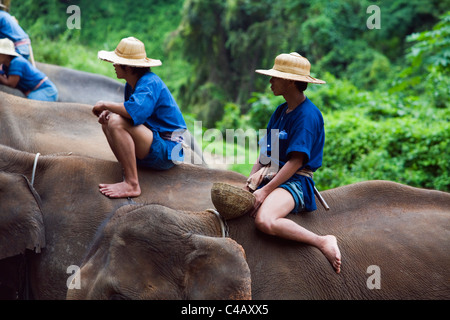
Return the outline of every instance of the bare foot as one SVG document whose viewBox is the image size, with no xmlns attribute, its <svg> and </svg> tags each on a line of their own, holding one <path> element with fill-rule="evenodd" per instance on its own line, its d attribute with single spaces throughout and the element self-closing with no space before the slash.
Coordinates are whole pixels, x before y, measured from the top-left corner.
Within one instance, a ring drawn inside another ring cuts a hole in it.
<svg viewBox="0 0 450 320">
<path fill-rule="evenodd" d="M 341 256 L 340 251 L 338 247 L 336 237 L 331 235 L 321 237 L 323 238 L 323 244 L 320 249 L 325 256 L 336 271 L 336 273 L 340 273 L 341 261 Z"/>
<path fill-rule="evenodd" d="M 136 197 L 140 195 L 141 194 L 141 190 L 139 186 L 140 185 L 132 185 L 124 181 L 119 183 L 113 184 L 99 184 L 99 188 L 101 193 L 111 198 L 119 198 Z"/>
</svg>

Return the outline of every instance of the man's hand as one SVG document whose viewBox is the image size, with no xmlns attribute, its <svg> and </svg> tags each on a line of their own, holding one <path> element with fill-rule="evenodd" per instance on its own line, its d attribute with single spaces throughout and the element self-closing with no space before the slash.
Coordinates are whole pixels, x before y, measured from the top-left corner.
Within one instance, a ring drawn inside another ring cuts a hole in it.
<svg viewBox="0 0 450 320">
<path fill-rule="evenodd" d="M 263 187 L 263 188 L 256 190 L 253 194 L 255 197 L 255 203 L 253 208 L 251 212 L 250 210 L 250 216 L 254 218 L 256 217 L 256 214 L 259 208 L 262 204 L 266 198 L 266 197 L 271 193 L 266 191 L 267 189 Z"/>
<path fill-rule="evenodd" d="M 110 117 L 111 112 L 107 110 L 105 110 L 99 115 L 98 122 L 103 125 L 107 123 Z"/>
<path fill-rule="evenodd" d="M 92 110 L 93 114 L 97 116 L 98 118 L 103 112 L 103 111 L 107 110 L 106 106 L 104 101 L 98 101 L 94 106 Z"/>
<path fill-rule="evenodd" d="M 128 113 L 124 105 L 124 103 L 119 103 L 108 101 L 98 101 L 94 106 L 92 110 L 93 114 L 97 116 L 99 118 L 104 111 L 108 111 L 108 115 L 110 113 L 114 113 L 119 115 L 127 119 L 131 119 L 131 117 Z M 101 120 L 108 120 L 105 113 L 104 119 Z M 100 118 L 99 121 L 100 123 Z"/>
<path fill-rule="evenodd" d="M 16 88 L 20 80 L 20 76 L 16 75 L 11 75 L 7 77 L 6 75 L 0 75 L 0 84 L 1 84 L 14 88 Z"/>
</svg>

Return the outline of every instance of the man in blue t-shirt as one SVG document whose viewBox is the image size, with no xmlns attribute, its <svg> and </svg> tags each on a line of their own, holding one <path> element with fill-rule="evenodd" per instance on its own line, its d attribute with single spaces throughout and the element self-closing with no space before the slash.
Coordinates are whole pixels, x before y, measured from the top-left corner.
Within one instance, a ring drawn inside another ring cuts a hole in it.
<svg viewBox="0 0 450 320">
<path fill-rule="evenodd" d="M 4 38 L 6 39 L 0 39 L 0 64 L 2 64 L 5 74 L 0 76 L 0 84 L 21 90 L 29 99 L 45 101 L 56 101 L 58 97 L 58 92 L 56 86 L 48 78 L 45 74 L 32 65 L 14 50 L 14 46 L 11 40 Z"/>
<path fill-rule="evenodd" d="M 325 138 L 323 117 L 320 111 L 304 94 L 308 83 L 323 84 L 324 81 L 310 76 L 310 64 L 308 60 L 297 53 L 281 54 L 276 57 L 274 67 L 269 70 L 256 70 L 256 72 L 270 76 L 271 89 L 276 96 L 283 96 L 286 102 L 277 107 L 270 120 L 267 129 L 267 136 L 262 140 L 260 156 L 252 169 L 249 181 L 263 169 L 265 165 L 276 168 L 276 174 L 270 179 L 265 179 L 257 186 L 251 182 L 248 186 L 256 198 L 254 210 L 249 214 L 255 218 L 255 224 L 258 229 L 266 233 L 288 239 L 309 244 L 318 248 L 327 258 L 337 273 L 341 270 L 341 256 L 335 236 L 331 235 L 320 236 L 304 228 L 286 217 L 290 213 L 296 213 L 315 210 L 314 187 L 313 174 L 322 164 L 322 157 Z"/>
<path fill-rule="evenodd" d="M 100 51 L 97 56 L 103 60 L 113 63 L 118 78 L 126 80 L 124 103 L 120 103 L 100 101 L 93 107 L 93 113 L 97 116 L 111 148 L 124 170 L 124 181 L 113 184 L 99 184 L 100 192 L 109 197 L 116 198 L 136 197 L 140 195 L 141 191 L 139 184 L 137 169 L 138 165 L 158 170 L 167 170 L 175 165 L 175 161 L 179 162 L 183 160 L 183 155 L 176 152 L 178 144 L 182 143 L 182 135 L 187 127 L 181 112 L 170 91 L 161 79 L 151 71 L 150 67 L 161 66 L 161 61 L 147 58 L 144 44 L 136 38 L 130 37 L 121 40 L 114 52 Z"/>
</svg>

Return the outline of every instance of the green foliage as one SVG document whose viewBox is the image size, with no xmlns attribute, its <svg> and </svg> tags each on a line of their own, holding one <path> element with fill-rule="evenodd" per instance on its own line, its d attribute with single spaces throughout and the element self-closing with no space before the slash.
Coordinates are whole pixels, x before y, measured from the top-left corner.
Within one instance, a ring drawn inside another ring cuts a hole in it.
<svg viewBox="0 0 450 320">
<path fill-rule="evenodd" d="M 324 166 L 317 171 L 316 180 L 319 185 L 329 188 L 364 180 L 378 179 L 396 181 L 405 184 L 433 189 L 450 190 L 450 179 L 449 175 L 450 157 L 447 151 L 449 147 L 450 129 L 449 121 L 450 112 L 446 110 L 438 113 L 428 119 L 426 111 L 412 110 L 402 116 L 387 117 L 379 118 L 386 113 L 381 107 L 381 114 L 373 118 L 374 113 L 373 106 L 361 109 L 353 109 L 342 112 L 334 112 L 325 115 L 327 137 L 324 152 Z M 392 109 L 396 109 L 394 105 L 390 105 Z"/>
<path fill-rule="evenodd" d="M 408 42 L 416 42 L 410 50 L 410 52 L 407 56 L 411 63 L 412 68 L 419 69 L 424 63 L 427 69 L 436 69 L 436 71 L 450 74 L 450 56 L 450 11 L 448 11 L 442 18 L 440 22 L 435 25 L 431 31 L 426 31 L 418 33 L 414 33 L 406 38 Z"/>
<path fill-rule="evenodd" d="M 378 3 L 382 10 L 382 26 L 380 30 L 368 30 L 365 22 L 369 16 L 366 12 L 367 7 L 373 3 L 369 0 L 321 1 L 293 0 L 289 1 L 249 0 L 186 0 L 180 25 L 172 37 L 171 44 L 175 43 L 194 67 L 198 75 L 188 78 L 181 97 L 192 109 L 197 104 L 208 109 L 215 108 L 207 102 L 215 99 L 213 95 L 200 94 L 196 89 L 209 82 L 220 88 L 225 98 L 221 107 L 229 102 L 238 104 L 244 113 L 250 108 L 252 92 L 262 92 L 266 86 L 266 80 L 253 72 L 258 68 L 270 68 L 276 55 L 282 52 L 296 51 L 306 56 L 313 64 L 312 74 L 321 77 L 326 71 L 340 78 L 348 79 L 361 89 L 389 88 L 390 83 L 385 80 L 394 76 L 397 70 L 393 63 L 401 62 L 406 45 L 403 39 L 414 30 L 430 27 L 446 7 L 440 0 L 425 1 L 416 0 L 382 1 Z M 221 118 L 201 117 L 203 121 L 213 123 Z"/>
<path fill-rule="evenodd" d="M 263 93 L 254 92 L 248 102 L 249 102 L 251 107 L 247 114 L 248 118 L 247 125 L 257 130 L 266 128 L 269 120 L 272 114 L 275 110 L 277 106 L 285 102 L 283 98 L 274 96 L 270 90 Z"/>
<path fill-rule="evenodd" d="M 44 0 L 12 0 L 12 6 L 11 11 L 17 18 L 33 39 L 42 38 L 57 41 L 61 40 L 59 36 L 67 30 L 67 18 L 71 15 L 66 12 L 68 5 L 77 5 L 81 12 L 81 28 L 78 39 L 80 43 L 100 49 L 113 50 L 122 37 L 134 36 L 142 40 L 146 45 L 148 55 L 158 57 L 164 57 L 165 53 L 162 45 L 166 37 L 180 21 L 180 11 L 183 0 L 142 0 L 138 2 L 130 0 L 115 1 L 67 0 L 52 1 Z"/>
<path fill-rule="evenodd" d="M 114 70 L 111 64 L 99 61 L 96 54 L 100 50 L 113 50 L 123 37 L 134 36 L 146 43 L 147 56 L 163 60 L 163 65 L 153 70 L 161 76 L 175 95 L 182 94 L 182 87 L 191 71 L 188 63 L 175 53 L 166 51 L 165 46 L 165 40 L 180 22 L 183 0 L 142 0 L 138 2 L 129 0 L 119 1 L 61 0 L 50 1 L 46 0 L 11 0 L 11 14 L 16 17 L 21 25 L 30 36 L 34 50 L 35 60 L 50 63 L 61 65 L 85 71 L 103 74 L 115 78 Z M 71 15 L 66 12 L 68 5 L 78 5 L 81 12 L 81 30 L 67 28 L 67 20 Z M 186 70 L 185 74 L 178 70 Z"/>
<path fill-rule="evenodd" d="M 407 42 L 415 42 L 409 51 L 406 57 L 410 65 L 405 68 L 401 73 L 399 78 L 395 80 L 395 84 L 390 90 L 390 92 L 401 92 L 404 94 L 411 92 L 411 87 L 416 91 L 426 96 L 429 102 L 433 105 L 439 108 L 448 108 L 450 99 L 450 11 L 441 17 L 443 18 L 431 30 L 413 34 L 407 37 Z"/>
</svg>

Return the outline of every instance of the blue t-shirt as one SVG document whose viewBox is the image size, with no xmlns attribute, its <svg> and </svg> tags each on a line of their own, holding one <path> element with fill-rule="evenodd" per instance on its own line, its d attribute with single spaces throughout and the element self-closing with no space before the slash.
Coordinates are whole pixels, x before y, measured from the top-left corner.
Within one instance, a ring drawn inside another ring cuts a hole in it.
<svg viewBox="0 0 450 320">
<path fill-rule="evenodd" d="M 25 32 L 14 20 L 10 14 L 4 11 L 0 10 L 0 39 L 7 38 L 15 42 L 25 39 L 29 38 L 27 34 Z"/>
<path fill-rule="evenodd" d="M 5 72 L 8 76 L 15 75 L 21 77 L 17 86 L 20 90 L 27 92 L 27 91 L 31 91 L 38 85 L 40 81 L 47 76 L 42 72 L 36 68 L 24 58 L 21 56 L 17 56 L 12 59 L 9 67 L 6 69 L 4 65 Z M 39 88 L 41 89 L 49 86 L 46 80 Z"/>
<path fill-rule="evenodd" d="M 186 131 L 187 127 L 182 114 L 176 102 L 171 93 L 163 81 L 153 72 L 148 72 L 138 80 L 134 92 L 131 86 L 127 83 L 125 87 L 125 100 L 124 105 L 128 113 L 132 118 L 134 125 L 144 125 L 153 131 L 158 132 L 163 139 L 167 140 L 176 141 L 172 144 L 172 148 L 176 142 L 181 142 L 182 138 L 182 134 Z"/>
<path fill-rule="evenodd" d="M 125 100 L 124 104 L 127 111 L 131 117 L 135 125 L 143 124 L 152 130 L 161 133 L 171 133 L 175 131 L 181 131 L 187 128 L 181 112 L 176 102 L 171 93 L 163 81 L 153 72 L 148 72 L 138 80 L 134 92 L 131 86 L 127 83 L 125 87 Z"/>
<path fill-rule="evenodd" d="M 303 166 L 297 169 L 307 169 L 315 172 L 322 164 L 323 150 L 325 139 L 324 123 L 322 115 L 319 109 L 307 98 L 299 106 L 287 114 L 287 103 L 280 104 L 272 115 L 267 128 L 267 136 L 260 141 L 261 155 L 261 159 L 267 157 L 281 168 L 289 159 L 289 154 L 294 151 L 301 152 L 306 155 Z M 306 211 L 312 211 L 316 209 L 314 194 L 314 182 L 311 178 L 295 174 L 287 181 L 300 181 L 302 185 Z M 277 158 L 274 151 L 277 148 L 272 143 L 278 143 L 279 154 Z M 272 134 L 278 134 L 278 140 L 275 135 L 272 139 Z M 263 164 L 267 164 L 267 160 L 262 160 Z"/>
</svg>

